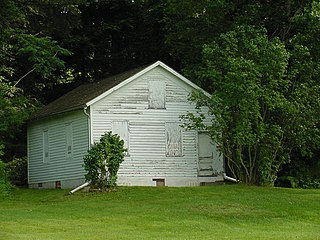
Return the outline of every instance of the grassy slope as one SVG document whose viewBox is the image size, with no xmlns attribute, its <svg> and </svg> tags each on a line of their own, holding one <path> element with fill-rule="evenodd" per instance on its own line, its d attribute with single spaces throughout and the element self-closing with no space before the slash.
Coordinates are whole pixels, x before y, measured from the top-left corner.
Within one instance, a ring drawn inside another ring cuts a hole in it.
<svg viewBox="0 0 320 240">
<path fill-rule="evenodd" d="M 94 194 L 90 193 L 77 193 L 69 196 L 65 190 L 39 190 L 23 189 L 17 190 L 10 198 L 0 199 L 0 239 L 25 239 L 158 239 L 320 239 L 320 190 L 265 188 L 226 185 L 221 186 L 186 188 L 149 188 L 127 187 L 119 188 L 118 192 Z"/>
</svg>

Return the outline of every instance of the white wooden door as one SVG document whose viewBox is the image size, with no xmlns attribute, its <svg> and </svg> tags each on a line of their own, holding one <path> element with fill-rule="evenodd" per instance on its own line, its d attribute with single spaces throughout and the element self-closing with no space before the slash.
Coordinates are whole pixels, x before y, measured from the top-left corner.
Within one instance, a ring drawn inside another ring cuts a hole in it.
<svg viewBox="0 0 320 240">
<path fill-rule="evenodd" d="M 198 136 L 198 175 L 201 176 L 212 176 L 214 173 L 213 165 L 214 157 L 214 147 L 211 140 L 210 136 L 207 134 L 199 131 Z"/>
</svg>

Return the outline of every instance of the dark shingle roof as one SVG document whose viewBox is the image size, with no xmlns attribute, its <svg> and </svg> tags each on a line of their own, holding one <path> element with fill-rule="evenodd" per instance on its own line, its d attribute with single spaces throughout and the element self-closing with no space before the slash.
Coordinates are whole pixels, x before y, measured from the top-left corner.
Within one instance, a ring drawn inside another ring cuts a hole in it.
<svg viewBox="0 0 320 240">
<path fill-rule="evenodd" d="M 137 68 L 112 76 L 97 82 L 82 85 L 69 92 L 41 109 L 37 112 L 31 116 L 31 120 L 34 120 L 50 116 L 67 112 L 78 109 L 84 108 L 86 105 L 86 103 L 102 94 L 110 89 L 114 87 L 123 81 L 133 76 L 145 68 L 147 67 L 145 66 Z"/>
</svg>

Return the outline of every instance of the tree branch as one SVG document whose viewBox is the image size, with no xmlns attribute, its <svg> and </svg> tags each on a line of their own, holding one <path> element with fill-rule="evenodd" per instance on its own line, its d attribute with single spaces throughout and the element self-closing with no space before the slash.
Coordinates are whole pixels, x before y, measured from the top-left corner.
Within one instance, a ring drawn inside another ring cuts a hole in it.
<svg viewBox="0 0 320 240">
<path fill-rule="evenodd" d="M 18 80 L 13 86 L 13 88 L 16 87 L 17 84 L 24 78 L 30 74 L 34 71 L 35 71 L 36 68 L 35 67 L 28 72 L 18 79 Z"/>
</svg>

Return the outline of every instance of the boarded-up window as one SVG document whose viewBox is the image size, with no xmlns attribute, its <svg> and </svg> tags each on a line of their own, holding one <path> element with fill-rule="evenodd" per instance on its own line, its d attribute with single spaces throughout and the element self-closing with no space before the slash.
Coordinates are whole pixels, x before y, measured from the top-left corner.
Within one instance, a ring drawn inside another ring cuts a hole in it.
<svg viewBox="0 0 320 240">
<path fill-rule="evenodd" d="M 66 124 L 65 128 L 66 138 L 66 157 L 69 159 L 71 159 L 73 155 L 73 137 L 72 124 L 70 123 L 71 124 Z"/>
<path fill-rule="evenodd" d="M 124 140 L 124 146 L 127 150 L 127 155 L 129 152 L 129 136 L 128 121 L 113 121 L 112 124 L 112 130 L 113 134 L 115 134 L 119 135 L 122 140 Z"/>
<path fill-rule="evenodd" d="M 165 99 L 166 85 L 164 81 L 150 81 L 149 84 L 149 108 L 152 109 L 164 109 L 165 107 Z"/>
<path fill-rule="evenodd" d="M 178 123 L 167 123 L 165 124 L 166 128 L 166 156 L 171 157 L 177 157 L 182 156 L 182 132 L 181 128 Z"/>
<path fill-rule="evenodd" d="M 43 163 L 48 163 L 49 161 L 49 135 L 48 130 L 44 130 L 43 133 Z"/>
</svg>

